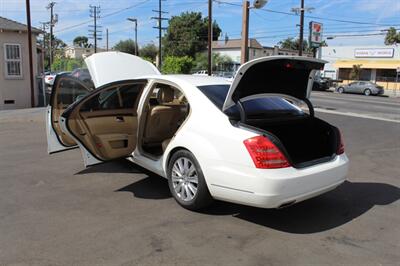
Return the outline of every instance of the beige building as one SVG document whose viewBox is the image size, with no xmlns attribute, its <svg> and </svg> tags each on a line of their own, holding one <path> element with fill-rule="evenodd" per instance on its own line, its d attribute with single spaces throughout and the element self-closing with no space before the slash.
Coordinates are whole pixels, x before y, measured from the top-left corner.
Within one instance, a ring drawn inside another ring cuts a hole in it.
<svg viewBox="0 0 400 266">
<path fill-rule="evenodd" d="M 28 41 L 27 30 L 27 26 L 18 22 L 6 18 L 0 17 L 0 110 L 9 109 L 24 108 L 31 107 L 31 91 L 30 86 L 29 63 Z M 37 28 L 32 28 L 32 45 L 34 74 L 35 78 L 38 74 L 38 55 L 36 47 L 36 41 L 37 35 L 42 32 Z M 37 82 L 35 80 L 35 104 L 38 104 L 38 96 L 39 94 Z"/>
<path fill-rule="evenodd" d="M 277 46 L 273 47 L 269 47 L 263 46 L 254 38 L 250 38 L 248 43 L 249 55 L 249 60 L 267 56 L 278 55 L 291 55 L 295 56 L 299 54 L 297 50 L 283 49 Z M 228 56 L 236 64 L 240 64 L 241 52 L 241 39 L 229 39 L 231 40 L 213 41 L 212 47 L 213 52 Z M 304 52 L 304 56 L 313 57 L 312 53 Z"/>
<path fill-rule="evenodd" d="M 65 57 L 73 59 L 83 59 L 93 54 L 94 54 L 94 47 L 87 48 L 76 46 L 69 46 L 64 49 L 64 53 Z M 98 48 L 97 47 L 97 52 L 104 52 L 105 50 L 106 49 Z"/>
</svg>

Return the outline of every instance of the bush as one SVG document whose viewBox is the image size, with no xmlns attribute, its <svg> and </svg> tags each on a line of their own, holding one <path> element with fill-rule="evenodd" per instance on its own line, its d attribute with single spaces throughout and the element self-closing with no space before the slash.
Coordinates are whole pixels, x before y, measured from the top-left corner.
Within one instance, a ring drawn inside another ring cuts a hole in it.
<svg viewBox="0 0 400 266">
<path fill-rule="evenodd" d="M 60 58 L 55 58 L 55 59 L 52 65 L 52 70 L 57 72 L 64 71 L 71 71 L 77 68 L 81 68 L 83 65 L 84 64 L 82 59 L 61 58 Z"/>
<path fill-rule="evenodd" d="M 165 74 L 189 74 L 193 66 L 193 60 L 191 57 L 187 56 L 180 57 L 174 56 L 167 56 L 164 60 L 162 67 L 162 72 Z"/>
</svg>

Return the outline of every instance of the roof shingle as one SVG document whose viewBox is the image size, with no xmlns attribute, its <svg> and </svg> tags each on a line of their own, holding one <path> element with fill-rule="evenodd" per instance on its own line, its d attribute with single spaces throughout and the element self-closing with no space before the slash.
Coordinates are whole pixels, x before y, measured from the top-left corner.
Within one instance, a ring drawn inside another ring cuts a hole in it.
<svg viewBox="0 0 400 266">
<path fill-rule="evenodd" d="M 0 16 L 0 30 L 9 31 L 22 31 L 26 32 L 27 30 L 27 25 L 20 23 L 16 21 L 5 18 Z M 42 31 L 34 27 L 32 27 L 32 33 L 38 34 L 42 32 Z"/>
</svg>

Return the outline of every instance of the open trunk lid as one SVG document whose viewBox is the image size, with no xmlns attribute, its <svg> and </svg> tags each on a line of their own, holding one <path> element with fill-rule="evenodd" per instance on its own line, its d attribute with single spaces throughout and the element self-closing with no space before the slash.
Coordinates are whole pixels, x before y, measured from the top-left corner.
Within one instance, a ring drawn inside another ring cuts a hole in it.
<svg viewBox="0 0 400 266">
<path fill-rule="evenodd" d="M 133 55 L 121 52 L 111 51 L 113 52 L 103 52 L 94 54 L 85 59 L 85 61 L 95 87 L 98 88 L 106 84 L 118 81 L 136 79 L 144 76 L 153 75 L 160 75 L 160 73 L 154 65 L 147 61 Z"/>
<path fill-rule="evenodd" d="M 222 109 L 224 111 L 236 104 L 238 100 L 262 97 L 263 94 L 268 94 L 287 95 L 302 100 L 309 98 L 312 87 L 315 74 L 316 71 L 322 69 L 326 61 L 311 58 L 286 56 L 273 56 L 256 59 L 248 62 L 239 68 L 231 86 L 229 90 Z"/>
</svg>

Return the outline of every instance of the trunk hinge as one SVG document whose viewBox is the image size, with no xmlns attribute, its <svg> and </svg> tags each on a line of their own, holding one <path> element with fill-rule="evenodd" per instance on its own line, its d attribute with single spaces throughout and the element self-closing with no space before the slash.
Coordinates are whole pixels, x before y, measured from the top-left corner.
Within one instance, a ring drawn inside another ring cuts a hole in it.
<svg viewBox="0 0 400 266">
<path fill-rule="evenodd" d="M 247 119 L 243 103 L 242 103 L 239 98 L 236 103 L 238 107 L 240 115 L 240 121 L 245 124 Z"/>
<path fill-rule="evenodd" d="M 307 105 L 309 109 L 310 115 L 312 117 L 314 117 L 314 113 L 315 114 L 313 106 L 311 102 L 308 98 L 306 98 L 302 100 L 307 104 Z"/>
</svg>

